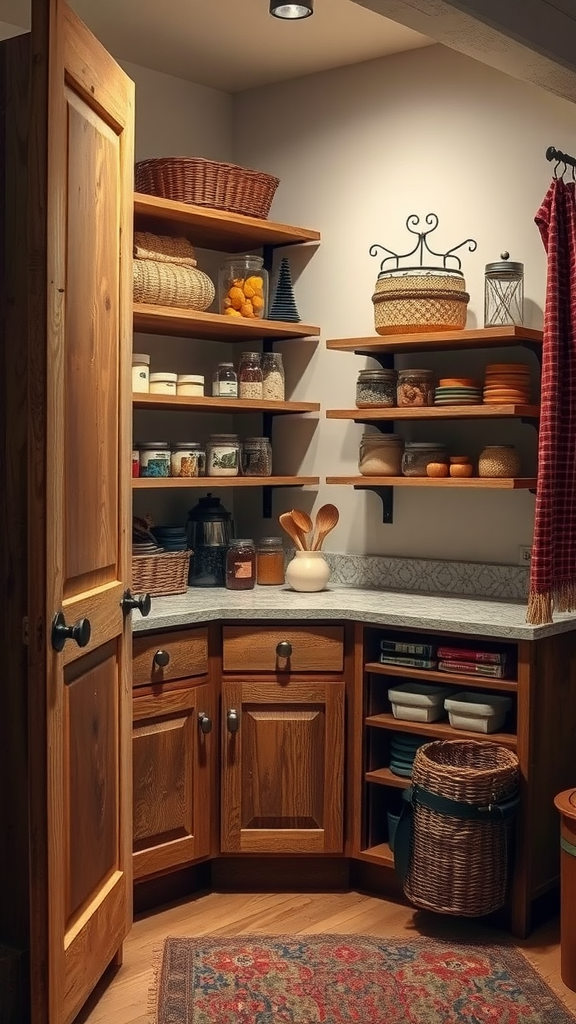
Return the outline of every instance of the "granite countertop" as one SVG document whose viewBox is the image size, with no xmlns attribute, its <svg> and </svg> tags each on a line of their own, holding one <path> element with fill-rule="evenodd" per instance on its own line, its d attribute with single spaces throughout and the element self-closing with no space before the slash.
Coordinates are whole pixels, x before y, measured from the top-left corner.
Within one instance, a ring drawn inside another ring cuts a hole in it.
<svg viewBox="0 0 576 1024">
<path fill-rule="evenodd" d="M 522 602 L 379 589 L 365 589 L 334 585 L 319 593 L 307 594 L 294 592 L 288 587 L 256 587 L 253 591 L 237 592 L 219 588 L 190 588 L 184 595 L 153 598 L 151 614 L 144 620 L 137 611 L 132 616 L 133 631 L 138 633 L 146 631 L 197 624 L 213 620 L 330 620 L 353 621 L 384 626 L 402 626 L 411 628 L 473 634 L 491 637 L 530 640 L 576 630 L 576 614 L 557 614 L 553 623 L 536 627 L 526 623 L 526 604 Z"/>
</svg>

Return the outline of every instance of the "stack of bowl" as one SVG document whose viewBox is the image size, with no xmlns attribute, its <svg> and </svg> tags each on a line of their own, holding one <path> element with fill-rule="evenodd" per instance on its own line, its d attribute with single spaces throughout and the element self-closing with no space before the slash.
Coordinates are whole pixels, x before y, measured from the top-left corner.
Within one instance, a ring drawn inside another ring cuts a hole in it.
<svg viewBox="0 0 576 1024">
<path fill-rule="evenodd" d="M 429 742 L 426 738 L 415 734 L 393 734 L 390 745 L 390 761 L 389 766 L 392 773 L 399 776 L 406 777 L 410 777 L 412 772 L 412 766 L 417 749 L 424 743 Z"/>
<path fill-rule="evenodd" d="M 483 395 L 483 401 L 487 404 L 530 404 L 530 368 L 524 363 L 511 363 L 509 364 L 489 364 L 486 368 Z"/>
<path fill-rule="evenodd" d="M 158 541 L 164 551 L 169 552 L 174 552 L 185 551 L 187 548 L 187 535 L 185 526 L 166 525 L 152 527 L 151 531 Z"/>
<path fill-rule="evenodd" d="M 478 381 L 471 378 L 445 378 L 440 380 L 435 392 L 435 405 L 445 406 L 448 405 L 469 405 L 480 404 L 482 399 L 481 394 L 481 387 Z"/>
</svg>

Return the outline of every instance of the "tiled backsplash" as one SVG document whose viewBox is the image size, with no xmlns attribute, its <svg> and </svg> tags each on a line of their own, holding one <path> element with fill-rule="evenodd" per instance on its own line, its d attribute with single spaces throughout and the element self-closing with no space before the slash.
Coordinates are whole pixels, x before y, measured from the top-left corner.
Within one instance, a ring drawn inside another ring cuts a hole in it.
<svg viewBox="0 0 576 1024">
<path fill-rule="evenodd" d="M 331 583 L 357 587 L 380 588 L 436 594 L 446 593 L 457 595 L 493 598 L 503 600 L 526 600 L 528 594 L 529 568 L 506 565 L 381 556 L 351 555 L 327 552 L 326 557 L 332 569 Z"/>
</svg>

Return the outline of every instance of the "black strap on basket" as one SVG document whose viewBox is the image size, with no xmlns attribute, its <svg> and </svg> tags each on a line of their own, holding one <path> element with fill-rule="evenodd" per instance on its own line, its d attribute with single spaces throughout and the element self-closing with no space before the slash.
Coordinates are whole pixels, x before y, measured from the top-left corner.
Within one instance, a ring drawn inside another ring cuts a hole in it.
<svg viewBox="0 0 576 1024">
<path fill-rule="evenodd" d="M 394 839 L 394 855 L 395 869 L 401 880 L 405 879 L 409 866 L 414 804 L 418 804 L 431 810 L 453 817 L 466 820 L 505 821 L 513 817 L 519 802 L 518 790 L 505 800 L 481 806 L 444 797 L 415 784 L 402 791 L 403 803 Z"/>
</svg>

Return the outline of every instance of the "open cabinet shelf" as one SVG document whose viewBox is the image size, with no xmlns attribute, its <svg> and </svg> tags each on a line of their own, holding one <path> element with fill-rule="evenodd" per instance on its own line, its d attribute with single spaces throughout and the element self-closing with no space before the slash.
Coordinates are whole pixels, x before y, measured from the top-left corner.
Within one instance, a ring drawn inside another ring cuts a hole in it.
<svg viewBox="0 0 576 1024">
<path fill-rule="evenodd" d="M 320 332 L 319 327 L 302 324 L 262 319 L 248 319 L 217 314 L 135 302 L 133 309 L 133 327 L 136 332 L 185 337 L 230 343 L 237 342 L 247 342 L 254 343 L 261 339 L 279 340 L 297 337 L 301 338 L 318 336 Z"/>
<path fill-rule="evenodd" d="M 327 348 L 335 351 L 352 352 L 363 355 L 371 355 L 378 353 L 401 354 L 405 353 L 446 351 L 453 350 L 506 347 L 523 345 L 536 349 L 542 345 L 543 332 L 522 327 L 507 327 L 505 328 L 481 328 L 472 330 L 401 334 L 360 338 L 330 339 L 326 341 Z"/>
<path fill-rule="evenodd" d="M 313 413 L 320 410 L 320 403 L 281 401 L 272 401 L 199 397 L 170 396 L 140 393 L 134 393 L 133 398 L 133 408 L 138 409 L 163 410 L 177 410 L 198 413 L 222 413 L 232 415 L 239 413 L 268 413 L 276 415 Z"/>
<path fill-rule="evenodd" d="M 283 487 L 292 487 L 317 486 L 320 482 L 318 477 L 289 476 L 251 477 L 235 477 L 205 476 L 204 477 L 186 478 L 169 477 L 160 479 L 154 478 L 132 478 L 132 486 L 134 490 L 149 489 L 205 489 L 212 490 L 226 488 Z"/>
<path fill-rule="evenodd" d="M 515 751 L 517 746 L 517 735 L 500 731 L 489 734 L 452 728 L 449 724 L 440 722 L 427 723 L 396 719 L 391 712 L 383 712 L 383 713 L 367 716 L 365 720 L 365 726 L 413 734 L 415 732 L 421 735 L 440 740 L 470 740 L 487 739 L 505 746 Z M 470 677 L 469 687 L 474 686 L 473 677 Z"/>
<path fill-rule="evenodd" d="M 537 420 L 540 414 L 539 405 L 493 404 L 478 404 L 480 405 L 409 407 L 334 409 L 325 410 L 327 419 L 350 420 L 361 423 L 385 421 L 420 421 L 455 419 L 521 418 Z"/>
<path fill-rule="evenodd" d="M 478 477 L 462 478 L 442 477 L 438 478 L 428 477 L 360 476 L 333 476 L 326 477 L 326 484 L 350 485 L 364 488 L 401 487 L 442 487 L 447 488 L 515 490 L 536 488 L 536 478 L 483 478 Z"/>
</svg>

